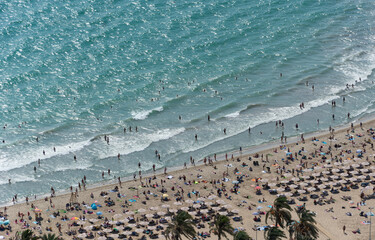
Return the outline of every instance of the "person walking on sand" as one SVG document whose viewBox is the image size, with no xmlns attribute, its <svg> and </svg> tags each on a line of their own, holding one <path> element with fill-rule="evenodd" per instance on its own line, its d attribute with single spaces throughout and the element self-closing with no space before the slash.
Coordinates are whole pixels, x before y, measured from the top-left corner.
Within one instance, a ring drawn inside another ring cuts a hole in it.
<svg viewBox="0 0 375 240">
<path fill-rule="evenodd" d="M 346 231 L 345 233 L 346 229 L 346 226 L 344 224 L 343 228 L 343 232 L 346 236 Z"/>
</svg>

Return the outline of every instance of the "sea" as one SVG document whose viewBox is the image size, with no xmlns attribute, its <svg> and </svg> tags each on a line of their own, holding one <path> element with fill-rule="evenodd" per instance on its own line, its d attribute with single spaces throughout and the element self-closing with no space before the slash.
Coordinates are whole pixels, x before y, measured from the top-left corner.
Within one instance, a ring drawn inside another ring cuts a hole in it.
<svg viewBox="0 0 375 240">
<path fill-rule="evenodd" d="M 371 115 L 375 110 L 375 87 L 374 80 L 375 58 L 375 2 L 370 0 L 259 0 L 255 1 L 239 0 L 81 0 L 1 0 L 0 5 L 0 155 L 0 203 L 10 202 L 16 193 L 20 197 L 49 194 L 51 187 L 61 192 L 77 185 L 85 175 L 90 186 L 112 180 L 131 178 L 141 170 L 143 174 L 151 174 L 154 163 L 158 171 L 189 165 L 191 156 L 198 163 L 205 157 L 217 156 L 273 141 L 279 141 L 281 135 L 292 137 L 343 125 Z M 275 126 L 278 120 L 283 121 L 285 127 Z M 157 149 L 160 160 L 155 153 Z"/>
</svg>

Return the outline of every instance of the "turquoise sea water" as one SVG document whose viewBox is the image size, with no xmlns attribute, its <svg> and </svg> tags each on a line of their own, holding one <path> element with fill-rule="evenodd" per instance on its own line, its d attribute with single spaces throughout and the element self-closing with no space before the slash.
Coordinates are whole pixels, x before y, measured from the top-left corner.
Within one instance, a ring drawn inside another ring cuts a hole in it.
<svg viewBox="0 0 375 240">
<path fill-rule="evenodd" d="M 285 0 L 275 1 L 216 0 L 196 1 L 152 1 L 90 0 L 79 1 L 33 0 L 23 1 L 5 0 L 0 2 L 0 124 L 6 128 L 0 130 L 0 157 L 0 202 L 7 202 L 17 193 L 21 196 L 48 193 L 51 186 L 60 190 L 77 185 L 85 174 L 90 184 L 101 180 L 101 172 L 111 168 L 112 176 L 130 176 L 138 172 L 138 162 L 142 162 L 142 172 L 148 172 L 155 163 L 158 168 L 177 166 L 189 161 L 190 156 L 199 159 L 207 156 L 278 139 L 283 130 L 288 137 L 342 124 L 375 111 L 374 99 L 375 37 L 375 6 L 373 1 Z M 285 121 L 285 129 L 274 127 L 277 120 Z M 130 126 L 134 131 L 124 133 L 122 128 Z M 161 153 L 161 162 L 155 156 L 155 149 Z M 331 100 L 337 101 L 337 108 L 331 108 Z M 104 140 L 104 135 L 109 136 L 109 145 Z M 351 120 L 346 117 L 348 111 L 353 116 Z M 299 108 L 301 101 L 305 106 L 304 110 Z M 354 86 L 346 90 L 346 83 Z M 299 132 L 293 127 L 299 123 Z M 251 135 L 247 131 L 248 127 L 252 128 Z M 119 152 L 122 159 L 116 160 Z M 209 114 L 212 121 L 206 121 Z M 72 161 L 75 154 L 78 161 Z M 10 177 L 13 184 L 7 184 Z M 193 140 L 198 133 L 198 141 Z"/>
</svg>

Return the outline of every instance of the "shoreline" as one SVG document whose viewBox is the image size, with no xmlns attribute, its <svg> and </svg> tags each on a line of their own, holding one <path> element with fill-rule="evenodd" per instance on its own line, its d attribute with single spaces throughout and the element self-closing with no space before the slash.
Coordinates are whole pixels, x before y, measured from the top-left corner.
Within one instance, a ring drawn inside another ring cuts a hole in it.
<svg viewBox="0 0 375 240">
<path fill-rule="evenodd" d="M 66 235 L 71 231 L 75 231 L 73 218 L 86 228 L 93 218 L 100 225 L 106 217 L 114 226 L 115 219 L 125 222 L 124 231 L 129 226 L 135 227 L 134 224 L 126 224 L 129 219 L 133 218 L 139 223 L 144 223 L 143 217 L 168 210 L 163 207 L 167 204 L 171 211 L 188 209 L 196 201 L 203 201 L 209 203 L 221 201 L 223 207 L 227 206 L 227 214 L 235 210 L 235 217 L 241 217 L 242 221 L 232 221 L 233 227 L 246 230 L 250 237 L 254 237 L 258 232 L 253 230 L 253 225 L 268 226 L 271 222 L 266 223 L 262 215 L 260 222 L 256 222 L 251 213 L 261 207 L 265 213 L 277 196 L 264 189 L 259 197 L 255 192 L 255 187 L 272 183 L 281 195 L 286 186 L 307 184 L 300 188 L 303 192 L 307 189 L 306 185 L 316 187 L 310 180 L 313 172 L 320 175 L 319 179 L 323 179 L 323 173 L 333 166 L 337 168 L 346 169 L 348 165 L 338 162 L 337 156 L 353 165 L 366 161 L 369 169 L 373 174 L 362 174 L 367 177 L 374 176 L 374 180 L 370 183 L 375 185 L 375 149 L 363 146 L 369 136 L 374 137 L 375 133 L 370 134 L 365 130 L 375 126 L 375 118 L 363 122 L 363 128 L 359 127 L 360 118 L 335 128 L 334 139 L 329 139 L 331 133 L 326 130 L 305 134 L 305 142 L 301 142 L 298 136 L 290 137 L 287 144 L 280 143 L 276 140 L 244 149 L 241 154 L 237 151 L 233 151 L 234 158 L 229 157 L 225 162 L 225 155 L 221 154 L 219 159 L 211 164 L 205 165 L 202 161 L 185 169 L 179 166 L 170 169 L 165 176 L 161 169 L 155 173 L 156 178 L 151 178 L 152 174 L 143 175 L 142 184 L 138 177 L 136 181 L 128 178 L 119 185 L 116 180 L 110 180 L 87 186 L 86 190 L 78 191 L 76 196 L 69 191 L 59 191 L 54 198 L 30 200 L 28 204 L 23 201 L 13 205 L 7 206 L 7 214 L 14 231 L 23 230 L 25 222 L 15 222 L 23 215 L 32 217 L 24 220 L 30 225 L 26 228 L 33 230 L 39 236 L 50 231 L 65 238 L 72 239 Z M 360 186 L 350 192 L 341 191 L 337 194 L 330 193 L 327 198 L 318 198 L 323 202 L 333 197 L 335 201 L 332 205 L 316 205 L 310 197 L 314 192 L 300 193 L 301 197 L 308 197 L 305 203 L 295 196 L 288 198 L 296 201 L 293 207 L 306 203 L 307 208 L 316 213 L 316 220 L 320 235 L 319 240 L 326 240 L 339 235 L 344 240 L 363 239 L 368 232 L 367 227 L 358 214 L 347 215 L 347 211 L 368 211 L 367 206 L 359 205 L 362 201 L 360 197 L 361 192 L 371 190 Z M 29 209 L 31 204 L 41 210 L 43 220 L 40 225 L 33 220 L 33 209 Z M 97 218 L 96 211 L 91 211 L 90 205 L 94 202 L 103 206 L 99 210 L 103 218 Z M 71 202 L 79 204 L 80 209 L 65 211 L 66 204 Z M 319 187 L 319 191 L 331 188 L 332 183 L 337 184 L 336 180 L 321 182 L 326 188 Z M 353 123 L 355 132 L 349 134 L 355 136 L 355 143 L 349 139 L 346 131 L 350 130 L 351 123 Z M 356 159 L 354 155 L 357 149 L 362 149 L 366 152 L 362 159 Z M 286 156 L 287 150 L 296 154 L 296 159 L 288 163 Z M 243 179 L 238 192 L 233 192 L 237 178 Z M 169 195 L 170 199 L 166 202 L 161 200 L 164 189 Z M 320 152 L 330 153 L 331 145 L 333 157 L 323 158 Z M 342 230 L 343 224 L 348 228 L 349 234 L 343 235 Z M 177 199 L 181 190 L 186 191 L 181 201 Z M 348 201 L 342 197 L 351 196 L 353 205 L 348 205 Z M 360 228 L 362 235 L 355 235 L 350 232 Z M 366 201 L 368 206 L 375 206 L 373 198 Z M 53 218 L 52 214 L 63 211 L 62 215 Z M 200 231 L 210 232 L 206 224 Z M 332 147 L 335 143 L 343 145 L 339 149 Z M 106 205 L 108 199 L 114 201 L 114 205 Z M 263 232 L 258 233 L 258 239 L 263 239 Z M 298 218 L 294 210 L 292 214 L 293 219 Z M 218 194 L 224 187 L 225 195 Z M 162 231 L 158 231 L 159 237 L 163 239 Z M 137 231 L 141 231 L 142 227 L 137 226 Z M 312 141 L 312 137 L 316 137 L 318 141 Z M 148 214 L 140 214 L 139 209 Z M 357 203 L 356 210 L 351 207 Z M 265 159 L 261 158 L 261 154 L 265 154 Z M 279 171 L 284 168 L 284 175 Z M 355 184 L 360 185 L 354 180 L 350 180 Z M 370 185 L 369 180 L 362 180 Z M 117 186 L 119 191 L 113 191 Z M 61 230 L 56 225 L 61 224 Z M 300 166 L 304 162 L 307 166 Z M 302 150 L 302 155 L 297 153 Z M 259 153 L 257 158 L 254 153 Z M 315 166 L 321 166 L 315 170 Z M 339 172 L 336 176 L 341 177 Z M 252 160 L 247 159 L 251 156 Z M 15 234 L 11 233 L 9 237 Z"/>
<path fill-rule="evenodd" d="M 280 143 L 280 139 L 271 139 L 270 141 L 255 145 L 246 147 L 242 149 L 242 152 L 233 149 L 226 152 L 217 153 L 217 161 L 213 160 L 215 165 L 225 161 L 225 154 L 228 153 L 228 159 L 230 159 L 232 153 L 234 158 L 238 158 L 247 157 L 258 152 L 260 154 L 278 147 L 281 145 L 289 146 L 299 142 L 299 135 L 290 135 L 288 139 L 287 143 Z M 335 131 L 335 135 L 349 128 L 351 123 L 358 124 L 364 118 L 363 124 L 370 124 L 371 122 L 375 122 L 375 113 L 372 113 L 344 124 L 336 126 Z M 107 179 L 91 184 L 86 185 L 86 191 L 93 191 L 105 187 L 110 187 L 118 185 L 117 176 L 113 176 L 113 179 Z M 322 129 L 320 130 L 304 133 L 304 138 L 307 140 L 314 137 L 323 137 L 329 135 L 330 133 L 328 129 Z M 153 173 L 151 169 L 147 171 L 142 176 L 143 179 L 155 176 L 159 177 L 164 175 L 163 169 L 158 169 Z M 27 203 L 24 198 L 14 204 L 11 202 L 0 202 L 0 208 L 14 206 Z M 171 175 L 184 169 L 182 165 L 172 167 L 168 167 L 167 175 Z M 35 198 L 29 197 L 29 202 L 39 201 L 51 196 L 51 193 L 45 193 Z M 64 189 L 62 190 L 56 191 L 54 198 L 56 197 L 70 195 L 70 189 Z M 187 169 L 194 169 L 203 165 L 204 165 L 203 159 L 199 159 L 194 166 L 190 164 L 187 164 Z M 125 177 L 121 177 L 121 181 L 123 184 L 131 182 L 134 182 L 132 176 L 127 176 Z M 205 157 L 213 157 L 213 153 Z M 138 175 L 135 181 L 139 181 Z M 78 186 L 74 185 L 73 189 Z"/>
</svg>

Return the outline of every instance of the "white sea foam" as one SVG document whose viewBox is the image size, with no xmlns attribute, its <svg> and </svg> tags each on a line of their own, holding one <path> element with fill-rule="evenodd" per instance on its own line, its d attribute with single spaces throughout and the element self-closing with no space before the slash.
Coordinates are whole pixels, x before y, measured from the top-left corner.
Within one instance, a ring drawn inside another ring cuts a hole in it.
<svg viewBox="0 0 375 240">
<path fill-rule="evenodd" d="M 149 115 L 151 113 L 154 111 L 158 111 L 159 112 L 163 111 L 163 107 L 159 107 L 149 110 L 135 111 L 131 111 L 132 118 L 136 120 L 142 120 L 146 119 Z"/>
<path fill-rule="evenodd" d="M 122 155 L 126 155 L 135 152 L 141 151 L 147 148 L 153 143 L 171 138 L 185 131 L 185 128 L 167 129 L 161 129 L 145 132 L 140 132 L 134 135 L 129 134 L 126 138 L 115 136 L 111 136 L 110 144 L 105 149 L 101 149 L 97 153 L 100 159 L 111 157 L 116 157 L 119 152 Z"/>
<path fill-rule="evenodd" d="M 227 118 L 234 118 L 239 116 L 240 115 L 240 111 L 236 111 L 238 112 L 231 113 L 225 116 Z"/>
<path fill-rule="evenodd" d="M 46 146 L 42 147 L 30 148 L 24 149 L 20 149 L 16 152 L 3 152 L 0 156 L 0 171 L 8 171 L 12 169 L 19 168 L 28 164 L 38 161 L 38 159 L 46 159 L 60 155 L 65 155 L 73 153 L 82 149 L 92 143 L 89 141 L 82 141 L 65 145 L 55 146 L 56 152 L 53 151 L 53 146 L 47 147 Z M 43 150 L 45 151 L 45 155 L 43 154 Z"/>
</svg>

